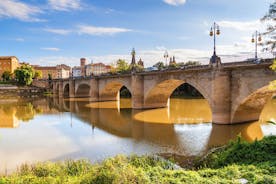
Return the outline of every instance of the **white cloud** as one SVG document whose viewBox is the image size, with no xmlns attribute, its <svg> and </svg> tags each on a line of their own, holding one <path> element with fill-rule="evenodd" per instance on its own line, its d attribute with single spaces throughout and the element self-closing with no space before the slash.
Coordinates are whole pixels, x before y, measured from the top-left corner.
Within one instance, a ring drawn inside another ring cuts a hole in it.
<svg viewBox="0 0 276 184">
<path fill-rule="evenodd" d="M 42 29 L 47 32 L 63 35 L 66 35 L 72 32 L 71 30 L 61 29 L 55 29 L 45 28 L 47 29 Z"/>
<path fill-rule="evenodd" d="M 177 6 L 182 5 L 186 3 L 186 0 L 164 0 L 162 1 L 170 5 Z"/>
<path fill-rule="evenodd" d="M 240 31 L 247 31 L 245 32 L 252 31 L 250 32 L 257 30 L 263 30 L 264 26 L 259 20 L 247 21 L 230 21 L 222 20 L 224 21 L 219 21 L 217 22 L 220 27 L 229 28 L 234 29 Z"/>
<path fill-rule="evenodd" d="M 68 11 L 72 9 L 79 9 L 81 8 L 80 4 L 80 0 L 48 0 L 49 5 L 55 10 L 62 11 Z"/>
<path fill-rule="evenodd" d="M 22 38 L 16 38 L 15 41 L 19 42 L 23 42 L 26 41 Z"/>
<path fill-rule="evenodd" d="M 44 47 L 46 48 L 41 48 L 41 50 L 53 51 L 58 52 L 56 51 L 60 51 L 60 49 L 55 47 Z"/>
<path fill-rule="evenodd" d="M 1 0 L 0 3 L 0 17 L 16 18 L 17 19 L 24 21 L 41 21 L 43 20 L 34 17 L 34 15 L 41 13 L 42 13 L 42 10 L 39 8 L 35 6 L 29 5 L 25 3 L 17 1 L 18 0 Z"/>
<path fill-rule="evenodd" d="M 132 30 L 124 28 L 112 27 L 98 27 L 85 25 L 82 25 L 78 26 L 78 33 L 81 34 L 98 35 L 113 35 L 119 33 L 129 32 L 132 31 Z"/>
</svg>

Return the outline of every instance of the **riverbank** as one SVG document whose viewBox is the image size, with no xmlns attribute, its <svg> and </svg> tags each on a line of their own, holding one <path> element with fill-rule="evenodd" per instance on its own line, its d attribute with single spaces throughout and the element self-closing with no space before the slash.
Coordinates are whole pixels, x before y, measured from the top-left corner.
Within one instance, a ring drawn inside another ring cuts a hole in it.
<svg viewBox="0 0 276 184">
<path fill-rule="evenodd" d="M 46 89 L 45 88 L 41 88 L 33 86 L 19 86 L 11 84 L 0 84 L 0 99 L 21 98 L 19 97 L 32 97 L 43 96 L 46 91 Z"/>
<path fill-rule="evenodd" d="M 33 165 L 22 165 L 17 172 L 9 176 L 0 177 L 0 183 L 78 183 L 97 183 L 101 184 L 116 183 L 186 183 L 190 184 L 193 183 L 276 183 L 276 136 L 269 136 L 260 141 L 256 141 L 252 143 L 245 142 L 239 139 L 201 158 L 194 162 L 194 167 L 190 169 L 185 169 L 178 166 L 172 162 L 156 156 L 129 156 L 131 157 L 119 156 L 108 159 L 98 164 L 91 164 L 88 160 L 71 161 L 52 163 L 40 163 Z"/>
</svg>

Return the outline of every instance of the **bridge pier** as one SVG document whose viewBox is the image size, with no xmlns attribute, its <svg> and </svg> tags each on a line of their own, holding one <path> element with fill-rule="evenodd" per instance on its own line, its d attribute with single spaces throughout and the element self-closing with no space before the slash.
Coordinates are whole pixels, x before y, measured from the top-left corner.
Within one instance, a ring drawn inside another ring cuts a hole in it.
<svg viewBox="0 0 276 184">
<path fill-rule="evenodd" d="M 211 90 L 211 102 L 210 107 L 211 105 L 213 123 L 220 124 L 229 124 L 231 119 L 231 74 L 229 71 L 215 70 L 214 70 L 212 74 L 212 78 L 211 85 L 212 85 Z"/>
<path fill-rule="evenodd" d="M 132 92 L 132 108 L 135 109 L 143 109 L 144 107 L 144 76 L 140 75 L 132 75 L 132 79 L 131 77 L 132 83 L 131 82 Z"/>
<path fill-rule="evenodd" d="M 90 80 L 90 87 L 91 85 L 90 92 L 90 101 L 94 102 L 98 102 L 99 100 L 99 83 L 98 79 L 93 78 L 93 79 Z"/>
<path fill-rule="evenodd" d="M 75 80 L 71 80 L 73 79 L 69 80 L 69 98 L 75 98 Z"/>
<path fill-rule="evenodd" d="M 58 91 L 58 95 L 59 97 L 63 97 L 64 96 L 63 91 L 63 81 L 59 81 L 59 83 L 58 87 L 59 87 Z"/>
</svg>

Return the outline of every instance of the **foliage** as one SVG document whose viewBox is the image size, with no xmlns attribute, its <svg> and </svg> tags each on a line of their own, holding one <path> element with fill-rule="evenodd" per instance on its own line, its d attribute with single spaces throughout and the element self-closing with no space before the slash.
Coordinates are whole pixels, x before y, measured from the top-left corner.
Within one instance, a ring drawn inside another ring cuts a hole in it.
<svg viewBox="0 0 276 184">
<path fill-rule="evenodd" d="M 1 78 L 2 76 L 3 81 L 10 81 L 12 78 L 12 73 L 8 71 L 5 71 L 3 72 Z"/>
<path fill-rule="evenodd" d="M 158 70 L 161 70 L 165 68 L 165 66 L 163 62 L 158 62 L 152 66 L 158 68 Z"/>
<path fill-rule="evenodd" d="M 276 89 L 276 79 L 274 82 L 273 80 L 270 84 L 270 88 L 272 89 Z M 276 73 L 276 61 L 275 59 L 272 65 L 271 64 L 271 69 L 275 71 Z"/>
<path fill-rule="evenodd" d="M 176 63 L 171 63 L 169 66 L 170 69 L 174 69 L 179 67 L 180 66 Z"/>
<path fill-rule="evenodd" d="M 18 68 L 14 71 L 15 75 L 15 77 L 17 80 L 19 84 L 24 85 L 30 85 L 32 82 L 32 80 L 34 76 L 34 71 L 32 67 L 28 65 L 23 65 L 19 68 Z"/>
<path fill-rule="evenodd" d="M 133 156 L 127 157 L 123 156 L 119 156 L 105 160 L 100 164 L 91 164 L 88 160 L 69 161 L 54 163 L 40 163 L 33 165 L 24 164 L 20 168 L 18 172 L 8 176 L 0 177 L 0 183 L 28 184 L 29 183 L 79 183 L 107 184 L 111 183 L 118 184 L 126 183 L 130 184 L 134 183 L 149 184 L 185 183 L 189 184 L 204 183 L 241 183 L 241 180 L 246 180 L 250 183 L 276 183 L 275 151 L 276 137 L 271 136 L 264 139 L 250 144 L 238 140 L 229 144 L 226 148 L 213 153 L 208 159 L 208 163 L 207 167 L 201 166 L 200 170 L 186 170 L 176 167 L 174 163 L 155 156 Z"/>
<path fill-rule="evenodd" d="M 42 72 L 40 70 L 36 70 L 34 74 L 34 79 L 37 79 L 42 78 Z"/>
<path fill-rule="evenodd" d="M 264 49 L 273 51 L 274 48 L 275 50 L 276 44 L 276 23 L 275 25 L 276 17 L 276 1 L 274 1 L 270 6 L 268 12 L 261 20 L 267 22 L 268 26 L 267 27 L 267 31 L 263 34 L 269 36 L 270 38 L 269 40 L 265 42 L 265 45 L 268 46 Z"/>
<path fill-rule="evenodd" d="M 220 168 L 228 165 L 235 164 L 244 165 L 269 166 L 272 171 L 276 172 L 276 154 L 270 154 L 272 153 L 276 153 L 276 136 L 269 136 L 271 137 L 266 137 L 259 141 L 254 141 L 256 142 L 250 143 L 243 141 L 240 137 L 235 141 L 230 143 L 224 148 L 212 154 L 203 161 L 200 165 L 205 165 L 210 168 Z"/>
<path fill-rule="evenodd" d="M 51 81 L 52 79 L 52 74 L 48 74 L 48 80 Z"/>
<path fill-rule="evenodd" d="M 119 59 L 116 63 L 116 68 L 117 72 L 123 72 L 121 73 L 125 72 L 130 71 L 130 66 L 129 65 L 125 60 Z"/>
<path fill-rule="evenodd" d="M 198 61 L 189 61 L 184 64 L 186 66 L 198 66 L 202 64 Z"/>
</svg>

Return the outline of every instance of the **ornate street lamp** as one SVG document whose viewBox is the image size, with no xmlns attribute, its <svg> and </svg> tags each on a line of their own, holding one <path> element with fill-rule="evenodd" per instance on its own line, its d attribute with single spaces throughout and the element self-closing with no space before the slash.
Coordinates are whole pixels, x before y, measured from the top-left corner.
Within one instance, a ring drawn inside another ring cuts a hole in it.
<svg viewBox="0 0 276 184">
<path fill-rule="evenodd" d="M 255 43 L 255 62 L 258 63 L 259 63 L 257 53 L 257 49 L 258 43 L 262 41 L 261 34 L 257 31 L 254 32 L 256 33 L 253 33 L 251 41 L 253 43 Z"/>
<path fill-rule="evenodd" d="M 212 64 L 216 64 L 216 63 L 220 62 L 220 58 L 216 55 L 216 35 L 220 35 L 220 32 L 219 25 L 214 22 L 214 23 L 210 30 L 210 36 L 214 38 L 213 41 L 214 39 L 214 48 L 213 55 L 210 60 L 211 65 Z"/>
<path fill-rule="evenodd" d="M 165 62 L 166 67 L 167 65 L 167 60 L 169 56 L 168 53 L 167 49 L 164 54 Z"/>
</svg>

